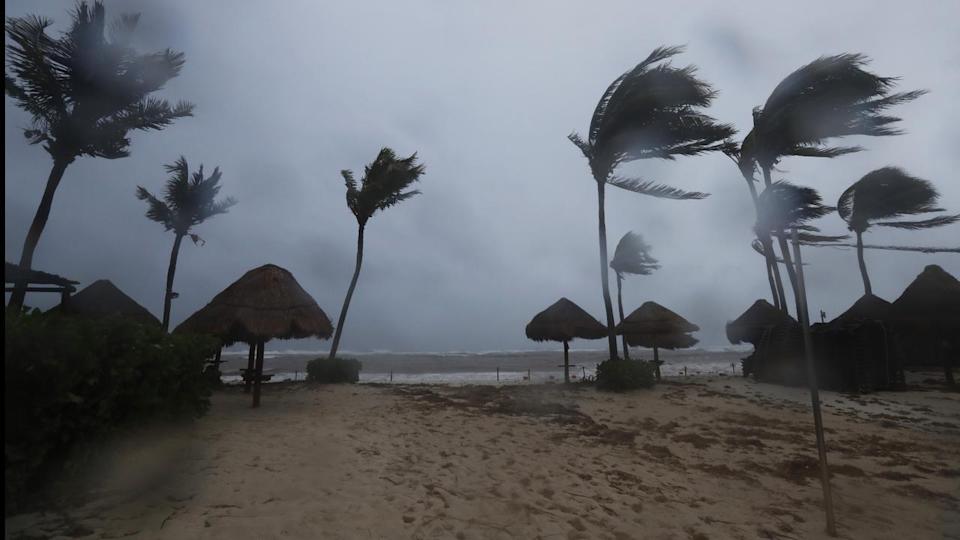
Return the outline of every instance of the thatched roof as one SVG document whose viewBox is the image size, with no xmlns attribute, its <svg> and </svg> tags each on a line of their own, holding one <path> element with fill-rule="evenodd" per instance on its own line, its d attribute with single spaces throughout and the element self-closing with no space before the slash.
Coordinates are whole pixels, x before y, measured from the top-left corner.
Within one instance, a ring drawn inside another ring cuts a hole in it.
<svg viewBox="0 0 960 540">
<path fill-rule="evenodd" d="M 691 347 L 699 341 L 688 334 L 700 328 L 671 310 L 652 301 L 648 301 L 628 315 L 621 324 L 617 326 L 617 334 L 626 334 L 628 345 L 650 347 L 654 346 L 671 349 Z"/>
<path fill-rule="evenodd" d="M 786 324 L 791 325 L 797 323 L 793 318 L 776 308 L 765 300 L 761 299 L 756 302 L 735 320 L 727 323 L 726 328 L 727 337 L 732 344 L 747 343 L 755 344 L 759 342 L 765 330 Z"/>
<path fill-rule="evenodd" d="M 583 309 L 566 298 L 562 298 L 555 303 L 535 316 L 527 325 L 525 331 L 528 338 L 535 341 L 569 341 L 576 338 L 591 339 L 599 339 L 607 336 L 607 328 Z"/>
<path fill-rule="evenodd" d="M 890 317 L 898 323 L 960 329 L 960 281 L 937 265 L 928 265 L 891 306 Z"/>
<path fill-rule="evenodd" d="M 150 312 L 114 285 L 111 281 L 103 279 L 94 282 L 71 297 L 65 305 L 61 305 L 51 309 L 50 312 L 58 312 L 73 316 L 95 319 L 111 317 L 120 317 L 134 320 L 141 323 L 159 325 L 160 321 Z"/>
<path fill-rule="evenodd" d="M 827 326 L 830 328 L 839 328 L 851 324 L 867 321 L 885 321 L 889 316 L 892 304 L 887 301 L 872 294 L 864 294 L 861 298 L 856 301 L 850 308 L 840 315 L 829 322 Z"/>
<path fill-rule="evenodd" d="M 42 285 L 52 285 L 64 287 L 73 292 L 74 286 L 79 283 L 61 276 L 36 270 L 22 270 L 19 266 L 5 261 L 5 271 L 4 273 L 5 283 L 10 283 L 25 282 L 29 284 Z"/>
<path fill-rule="evenodd" d="M 253 343 L 275 339 L 305 338 L 309 337 L 328 338 L 332 335 L 333 329 L 331 322 L 315 301 L 299 284 L 290 272 L 276 265 L 268 264 L 249 271 L 217 295 L 204 307 L 192 315 L 174 330 L 179 333 L 193 333 L 214 335 L 226 342 L 240 342 Z"/>
</svg>

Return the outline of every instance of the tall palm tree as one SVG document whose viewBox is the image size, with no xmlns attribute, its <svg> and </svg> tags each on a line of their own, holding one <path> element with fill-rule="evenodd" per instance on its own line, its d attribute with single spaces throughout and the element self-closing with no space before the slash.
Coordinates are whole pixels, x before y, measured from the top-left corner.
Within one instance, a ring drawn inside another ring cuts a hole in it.
<svg viewBox="0 0 960 540">
<path fill-rule="evenodd" d="M 605 220 L 605 186 L 609 184 L 640 194 L 672 199 L 700 199 L 706 197 L 705 193 L 685 191 L 639 178 L 628 178 L 614 174 L 620 164 L 636 160 L 656 158 L 673 160 L 676 156 L 695 155 L 724 148 L 724 141 L 735 133 L 731 126 L 719 123 L 701 112 L 701 108 L 709 106 L 716 94 L 709 85 L 695 76 L 695 67 L 675 68 L 667 60 L 683 51 L 683 47 L 658 47 L 642 62 L 613 81 L 606 90 L 595 108 L 586 140 L 573 132 L 568 137 L 586 157 L 598 190 L 598 222 L 601 280 L 606 315 L 610 359 L 618 358 L 614 318 L 609 290 L 607 246 Z"/>
<path fill-rule="evenodd" d="M 146 217 L 163 225 L 166 231 L 173 231 L 175 238 L 171 252 L 166 279 L 162 324 L 164 331 L 168 331 L 169 325 L 172 299 L 177 296 L 172 289 L 179 251 L 182 239 L 188 236 L 196 244 L 200 244 L 204 241 L 190 230 L 215 215 L 226 213 L 237 201 L 231 197 L 216 201 L 220 188 L 221 171 L 217 167 L 209 177 L 205 177 L 202 164 L 191 176 L 186 159 L 182 156 L 173 164 L 164 166 L 170 176 L 166 183 L 162 198 L 153 195 L 143 187 L 138 186 L 136 193 L 137 198 L 148 202 Z"/>
<path fill-rule="evenodd" d="M 405 159 L 398 159 L 393 150 L 384 146 L 373 162 L 365 167 L 364 175 L 359 187 L 351 170 L 341 170 L 346 186 L 346 203 L 358 221 L 357 252 L 355 270 L 341 310 L 330 351 L 329 358 L 335 358 L 350 302 L 356 286 L 362 265 L 364 232 L 367 222 L 379 210 L 384 210 L 419 194 L 419 190 L 407 190 L 411 185 L 418 180 L 425 170 L 425 166 L 417 163 L 416 153 Z"/>
<path fill-rule="evenodd" d="M 847 223 L 849 230 L 855 233 L 858 261 L 866 295 L 873 293 L 864 258 L 862 235 L 873 225 L 911 230 L 921 230 L 950 224 L 960 221 L 960 215 L 943 215 L 922 220 L 910 221 L 896 220 L 901 217 L 944 211 L 937 206 L 939 194 L 931 182 L 910 175 L 898 167 L 885 167 L 870 172 L 844 191 L 837 204 L 839 215 Z"/>
<path fill-rule="evenodd" d="M 106 31 L 105 9 L 99 0 L 91 6 L 81 1 L 74 10 L 71 29 L 57 39 L 45 34 L 52 21 L 36 16 L 6 19 L 5 29 L 9 42 L 6 54 L 5 91 L 18 105 L 32 116 L 32 125 L 23 131 L 30 144 L 43 144 L 53 161 L 42 198 L 24 242 L 19 266 L 30 270 L 36 248 L 51 211 L 54 196 L 66 169 L 76 158 L 84 155 L 112 159 L 129 156 L 130 130 L 159 130 L 171 124 L 175 119 L 192 115 L 193 105 L 182 101 L 174 105 L 150 95 L 179 74 L 184 62 L 184 54 L 168 49 L 160 52 L 140 54 L 131 47 L 130 38 L 138 23 L 139 15 L 124 15 Z M 11 297 L 9 306 L 18 309 L 23 305 L 26 283 L 18 283 Z"/>
<path fill-rule="evenodd" d="M 614 256 L 610 263 L 610 267 L 614 270 L 617 280 L 617 296 L 620 322 L 621 326 L 625 317 L 622 300 L 622 282 L 625 274 L 648 275 L 660 267 L 657 260 L 650 253 L 650 247 L 639 234 L 630 231 L 623 236 L 617 245 Z M 629 351 L 626 335 L 622 335 L 622 341 L 625 359 L 629 359 Z"/>
<path fill-rule="evenodd" d="M 758 239 L 767 238 L 777 238 L 785 266 L 792 284 L 797 284 L 796 272 L 787 243 L 787 236 L 794 228 L 804 232 L 805 242 L 826 241 L 833 241 L 843 237 L 824 236 L 818 235 L 819 229 L 809 224 L 810 221 L 817 219 L 835 210 L 835 208 L 823 205 L 821 195 L 813 188 L 797 186 L 785 181 L 778 181 L 773 183 L 758 196 L 758 213 L 755 229 Z M 799 290 L 795 285 L 793 291 L 798 315 L 800 312 L 800 301 Z M 763 245 L 764 256 L 768 249 Z"/>
<path fill-rule="evenodd" d="M 753 130 L 746 136 L 750 141 L 750 158 L 755 165 L 747 163 L 743 166 L 760 167 L 766 188 L 772 184 L 771 172 L 780 160 L 788 156 L 832 158 L 862 150 L 860 146 L 828 146 L 829 139 L 851 135 L 884 136 L 898 135 L 903 132 L 893 126 L 901 119 L 883 114 L 890 107 L 913 100 L 927 92 L 923 90 L 893 93 L 897 78 L 879 76 L 864 69 L 869 60 L 864 54 L 846 54 L 821 57 L 793 72 L 780 82 L 768 98 L 764 106 L 753 110 Z M 769 258 L 773 252 L 772 243 L 760 238 L 765 243 L 764 247 Z M 797 286 L 793 272 L 789 272 L 794 290 Z M 785 261 L 790 255 L 782 254 Z"/>
</svg>

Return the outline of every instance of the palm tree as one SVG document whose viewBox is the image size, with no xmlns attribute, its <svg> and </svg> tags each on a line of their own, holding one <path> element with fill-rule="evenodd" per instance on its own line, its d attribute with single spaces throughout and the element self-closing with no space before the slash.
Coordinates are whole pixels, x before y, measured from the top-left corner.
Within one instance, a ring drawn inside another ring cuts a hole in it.
<svg viewBox="0 0 960 540">
<path fill-rule="evenodd" d="M 676 156 L 695 155 L 724 148 L 723 142 L 735 132 L 729 125 L 719 124 L 712 118 L 702 113 L 700 109 L 709 106 L 716 94 L 709 84 L 695 77 L 695 67 L 674 68 L 667 60 L 683 51 L 683 47 L 658 47 L 642 62 L 613 81 L 606 90 L 595 108 L 586 141 L 574 132 L 568 136 L 587 158 L 592 175 L 597 184 L 601 282 L 607 322 L 610 359 L 618 358 L 614 318 L 609 290 L 607 246 L 605 220 L 605 186 L 609 184 L 640 194 L 672 199 L 700 199 L 706 197 L 705 193 L 685 191 L 639 178 L 629 178 L 615 175 L 616 168 L 621 164 L 635 160 L 656 158 L 673 160 Z"/>
<path fill-rule="evenodd" d="M 345 180 L 347 205 L 355 216 L 358 223 L 357 251 L 355 270 L 340 313 L 329 355 L 330 360 L 335 358 L 350 302 L 356 286 L 362 265 L 364 232 L 367 222 L 379 210 L 384 210 L 419 194 L 419 190 L 407 190 L 425 171 L 424 165 L 418 164 L 416 153 L 405 159 L 398 159 L 393 150 L 384 146 L 373 162 L 365 167 L 364 176 L 359 187 L 351 170 L 342 170 L 341 173 Z"/>
<path fill-rule="evenodd" d="M 804 232 L 804 240 L 808 243 L 819 241 L 833 241 L 843 237 L 823 236 L 815 234 L 820 230 L 807 223 L 836 210 L 832 207 L 823 205 L 821 196 L 814 188 L 797 186 L 785 181 L 778 181 L 773 183 L 759 195 L 757 208 L 758 214 L 754 230 L 761 241 L 765 257 L 769 252 L 763 239 L 777 238 L 780 246 L 782 257 L 792 284 L 797 284 L 796 272 L 788 246 L 786 235 L 795 228 Z M 795 285 L 793 289 L 798 316 L 800 312 L 800 301 L 799 290 Z"/>
<path fill-rule="evenodd" d="M 896 218 L 944 211 L 936 205 L 940 195 L 930 181 L 911 176 L 898 167 L 885 167 L 870 172 L 844 191 L 837 204 L 839 215 L 847 223 L 849 230 L 855 233 L 858 260 L 866 294 L 872 294 L 872 289 L 863 254 L 864 247 L 862 236 L 872 225 L 912 230 L 921 230 L 950 224 L 960 221 L 960 214 L 938 216 L 924 220 L 912 221 L 895 220 Z M 895 221 L 876 221 L 891 219 Z"/>
<path fill-rule="evenodd" d="M 772 184 L 771 172 L 781 159 L 788 156 L 832 158 L 862 150 L 860 146 L 830 146 L 826 144 L 829 139 L 851 135 L 886 136 L 897 135 L 903 132 L 893 126 L 901 119 L 883 113 L 892 106 L 910 101 L 924 94 L 924 90 L 893 93 L 897 78 L 879 76 L 863 69 L 869 60 L 863 54 L 847 54 L 821 57 L 793 72 L 777 85 L 762 108 L 753 110 L 753 129 L 745 139 L 750 141 L 749 161 L 741 165 L 742 171 L 758 167 L 762 172 L 766 188 Z M 772 243 L 761 237 L 769 265 L 773 251 Z M 797 286 L 793 273 L 789 272 L 794 290 Z M 785 261 L 789 254 L 783 254 Z"/>
<path fill-rule="evenodd" d="M 617 298 L 621 326 L 625 317 L 622 300 L 622 282 L 625 274 L 648 275 L 660 267 L 657 260 L 650 253 L 650 246 L 646 244 L 641 235 L 630 231 L 623 236 L 616 247 L 614 256 L 609 265 L 616 273 L 617 281 Z M 629 359 L 629 350 L 625 333 L 622 338 L 625 359 Z"/>
<path fill-rule="evenodd" d="M 72 28 L 57 39 L 45 34 L 52 21 L 36 16 L 7 19 L 5 27 L 9 43 L 6 54 L 8 70 L 5 74 L 5 93 L 32 116 L 32 125 L 23 131 L 30 144 L 41 144 L 54 161 L 41 201 L 24 242 L 19 265 L 24 269 L 31 269 L 34 253 L 51 211 L 54 196 L 66 169 L 76 158 L 84 155 L 112 159 L 129 156 L 130 130 L 159 130 L 171 124 L 175 119 L 192 115 L 193 105 L 182 101 L 175 105 L 149 96 L 179 74 L 184 62 L 184 54 L 167 49 L 160 52 L 140 54 L 130 46 L 130 38 L 138 23 L 139 15 L 124 15 L 111 26 L 107 38 L 105 9 L 99 0 L 91 7 L 81 1 L 74 10 Z M 19 310 L 23 305 L 26 283 L 18 283 L 10 299 L 10 306 Z"/>
<path fill-rule="evenodd" d="M 165 332 L 169 328 L 171 301 L 177 296 L 172 290 L 178 255 L 182 239 L 188 235 L 195 244 L 202 244 L 203 240 L 191 231 L 193 227 L 216 215 L 226 213 L 237 201 L 231 197 L 217 201 L 216 197 L 220 190 L 221 171 L 217 167 L 209 177 L 204 177 L 204 170 L 202 165 L 190 176 L 187 160 L 182 156 L 173 164 L 164 166 L 167 172 L 171 174 L 166 183 L 162 199 L 153 195 L 143 187 L 138 186 L 136 194 L 137 198 L 148 202 L 146 217 L 163 225 L 166 231 L 173 231 L 175 238 L 170 256 L 165 288 L 162 326 Z"/>
</svg>

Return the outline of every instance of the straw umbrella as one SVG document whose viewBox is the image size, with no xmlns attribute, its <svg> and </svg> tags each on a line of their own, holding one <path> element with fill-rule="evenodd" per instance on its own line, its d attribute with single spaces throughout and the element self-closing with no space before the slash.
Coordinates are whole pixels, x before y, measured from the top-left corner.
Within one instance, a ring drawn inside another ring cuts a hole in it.
<svg viewBox="0 0 960 540">
<path fill-rule="evenodd" d="M 617 328 L 617 333 L 625 336 L 629 346 L 642 346 L 652 348 L 654 352 L 654 361 L 657 379 L 661 377 L 660 369 L 659 348 L 674 349 L 691 347 L 699 341 L 688 334 L 700 330 L 698 326 L 688 321 L 674 312 L 652 301 L 648 301 L 629 315 Z"/>
<path fill-rule="evenodd" d="M 298 283 L 290 272 L 276 265 L 268 264 L 249 271 L 217 295 L 204 307 L 192 315 L 176 328 L 175 332 L 212 334 L 219 337 L 223 343 L 244 342 L 255 348 L 255 360 L 252 354 L 248 364 L 248 376 L 253 377 L 253 407 L 259 407 L 265 343 L 272 339 L 299 339 L 311 337 L 326 339 L 332 335 L 333 329 L 330 321 L 314 300 Z"/>
<path fill-rule="evenodd" d="M 109 280 L 103 279 L 94 282 L 70 298 L 69 302 L 53 308 L 49 312 L 58 312 L 69 315 L 93 319 L 98 319 L 112 317 L 120 317 L 133 320 L 139 323 L 160 326 L 160 321 L 154 315 L 118 288 Z"/>
<path fill-rule="evenodd" d="M 960 281 L 937 265 L 928 265 L 891 306 L 890 317 L 903 337 L 916 339 L 921 342 L 914 345 L 932 341 L 937 353 L 942 358 L 945 376 L 948 385 L 952 386 L 956 385 L 952 371 L 953 357 L 957 355 L 960 348 L 960 306 Z"/>
<path fill-rule="evenodd" d="M 783 325 L 792 325 L 797 323 L 794 319 L 765 300 L 761 299 L 756 302 L 735 320 L 727 323 L 726 332 L 728 339 L 732 344 L 749 343 L 755 346 L 759 344 L 767 330 Z"/>
<path fill-rule="evenodd" d="M 607 335 L 607 328 L 596 319 L 576 304 L 564 297 L 535 316 L 527 325 L 525 329 L 526 337 L 537 342 L 548 341 L 564 342 L 564 382 L 569 383 L 569 342 L 575 338 L 592 339 L 601 339 Z"/>
</svg>

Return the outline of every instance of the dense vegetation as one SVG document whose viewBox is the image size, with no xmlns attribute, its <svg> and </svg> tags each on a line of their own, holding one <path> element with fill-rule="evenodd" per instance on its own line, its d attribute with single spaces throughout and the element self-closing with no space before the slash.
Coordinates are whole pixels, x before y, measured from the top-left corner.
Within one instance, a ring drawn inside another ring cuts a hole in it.
<svg viewBox="0 0 960 540">
<path fill-rule="evenodd" d="M 167 335 L 158 327 L 117 319 L 95 321 L 43 314 L 37 312 L 21 314 L 8 311 L 5 317 L 5 490 L 7 510 L 43 486 L 45 477 L 62 465 L 62 461 L 76 445 L 136 424 L 172 418 L 200 416 L 209 408 L 209 384 L 202 375 L 205 360 L 214 354 L 218 343 L 210 338 L 198 336 Z"/>
<path fill-rule="evenodd" d="M 618 358 L 604 361 L 597 366 L 596 375 L 596 384 L 599 389 L 614 391 L 623 391 L 653 387 L 655 383 L 655 367 L 652 362 L 637 360 L 627 360 Z"/>
</svg>

